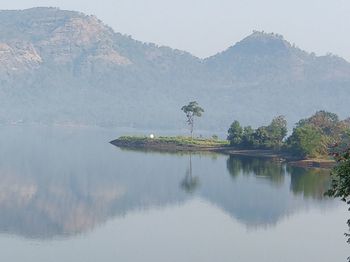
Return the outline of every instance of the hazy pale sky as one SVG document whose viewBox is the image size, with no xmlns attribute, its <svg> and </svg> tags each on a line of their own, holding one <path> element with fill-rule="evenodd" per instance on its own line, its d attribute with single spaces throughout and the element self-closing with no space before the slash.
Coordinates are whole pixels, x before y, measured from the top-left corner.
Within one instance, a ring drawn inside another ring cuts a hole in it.
<svg viewBox="0 0 350 262">
<path fill-rule="evenodd" d="M 127 34 L 138 40 L 154 43 L 188 51 L 199 57 L 207 57 L 225 49 L 248 35 L 254 30 L 262 30 L 282 34 L 287 40 L 308 51 L 313 51 L 320 55 L 330 52 L 342 56 L 350 62 L 350 0 L 200 0 L 2 0 L 0 4 L 0 9 L 22 9 L 39 6 L 51 6 L 63 9 L 74 10 L 95 15 L 104 22 L 119 32 Z"/>
</svg>

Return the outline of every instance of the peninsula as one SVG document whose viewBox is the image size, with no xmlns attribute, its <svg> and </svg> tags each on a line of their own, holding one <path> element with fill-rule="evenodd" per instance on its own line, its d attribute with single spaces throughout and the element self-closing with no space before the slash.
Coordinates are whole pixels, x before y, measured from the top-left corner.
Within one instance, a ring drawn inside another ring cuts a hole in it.
<svg viewBox="0 0 350 262">
<path fill-rule="evenodd" d="M 241 149 L 230 145 L 229 141 L 207 138 L 195 138 L 179 136 L 171 137 L 162 137 L 152 138 L 145 136 L 122 136 L 110 142 L 112 144 L 122 149 L 155 151 L 162 152 L 186 152 L 190 153 L 199 152 L 212 152 L 232 155 L 252 157 L 267 158 L 280 162 L 286 162 L 292 165 L 309 168 L 331 168 L 335 162 L 331 159 L 306 159 L 295 156 L 283 150 L 261 149 Z"/>
</svg>

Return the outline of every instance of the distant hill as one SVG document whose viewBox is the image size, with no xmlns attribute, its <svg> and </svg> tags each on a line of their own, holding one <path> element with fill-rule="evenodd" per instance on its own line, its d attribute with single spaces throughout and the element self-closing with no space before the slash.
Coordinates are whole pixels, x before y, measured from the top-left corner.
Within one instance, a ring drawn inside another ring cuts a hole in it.
<svg viewBox="0 0 350 262">
<path fill-rule="evenodd" d="M 350 99 L 350 63 L 339 57 L 331 55 L 323 56 L 308 53 L 292 45 L 279 35 L 255 32 L 226 50 L 206 59 L 200 59 L 186 52 L 135 40 L 128 36 L 117 33 L 95 17 L 76 12 L 60 10 L 55 8 L 32 8 L 32 9 L 13 11 L 0 11 L 0 123 L 29 123 L 116 126 L 165 129 L 170 128 L 180 129 L 186 126 L 180 107 L 191 100 L 197 100 L 206 111 L 203 117 L 198 123 L 198 128 L 209 130 L 225 130 L 235 118 L 246 124 L 251 123 L 258 125 L 267 123 L 274 115 L 285 114 L 290 124 L 321 109 L 333 111 L 344 118 L 350 115 L 348 103 Z"/>
</svg>

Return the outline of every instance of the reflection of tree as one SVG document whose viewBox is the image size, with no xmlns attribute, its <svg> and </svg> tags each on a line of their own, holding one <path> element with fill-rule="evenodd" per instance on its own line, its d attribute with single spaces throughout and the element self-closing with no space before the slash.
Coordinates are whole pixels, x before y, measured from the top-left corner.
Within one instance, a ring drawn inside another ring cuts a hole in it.
<svg viewBox="0 0 350 262">
<path fill-rule="evenodd" d="M 320 169 L 308 169 L 297 167 L 289 166 L 287 169 L 291 176 L 291 190 L 296 194 L 303 194 L 304 197 L 309 197 L 317 199 L 320 199 L 324 197 L 324 194 L 330 186 L 330 182 L 329 171 Z"/>
<path fill-rule="evenodd" d="M 199 178 L 197 177 L 192 176 L 192 156 L 190 153 L 189 164 L 189 168 L 187 169 L 185 178 L 182 181 L 180 185 L 182 189 L 186 191 L 188 193 L 192 193 L 198 188 L 199 184 Z"/>
<path fill-rule="evenodd" d="M 233 178 L 236 177 L 241 173 L 242 169 L 242 160 L 240 158 L 230 155 L 230 156 L 227 160 L 227 168 L 230 174 Z"/>
<path fill-rule="evenodd" d="M 231 155 L 227 160 L 227 168 L 232 177 L 236 177 L 240 174 L 245 175 L 249 175 L 253 174 L 258 177 L 262 177 L 267 178 L 273 182 L 279 184 L 283 182 L 284 176 L 284 169 L 282 165 L 273 161 L 269 159 L 248 157 L 246 156 L 239 156 Z"/>
</svg>

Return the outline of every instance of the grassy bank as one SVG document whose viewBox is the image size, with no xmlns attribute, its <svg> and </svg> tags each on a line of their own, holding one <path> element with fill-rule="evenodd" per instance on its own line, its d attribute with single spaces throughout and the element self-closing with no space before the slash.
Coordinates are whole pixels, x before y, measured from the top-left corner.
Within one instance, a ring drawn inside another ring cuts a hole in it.
<svg viewBox="0 0 350 262">
<path fill-rule="evenodd" d="M 151 138 L 144 136 L 122 136 L 117 139 L 110 142 L 119 147 L 144 148 L 151 148 L 169 150 L 212 150 L 229 146 L 228 141 L 215 139 L 201 138 L 195 138 L 180 136 L 170 137 L 162 136 L 155 138 Z"/>
</svg>

